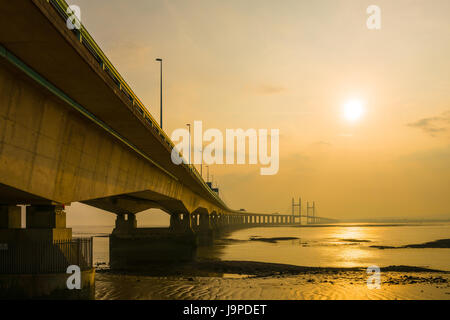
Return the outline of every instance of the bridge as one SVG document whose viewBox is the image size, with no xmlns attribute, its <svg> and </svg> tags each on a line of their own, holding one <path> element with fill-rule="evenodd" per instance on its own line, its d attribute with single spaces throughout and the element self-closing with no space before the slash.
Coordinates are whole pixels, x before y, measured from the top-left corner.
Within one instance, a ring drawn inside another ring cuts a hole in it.
<svg viewBox="0 0 450 320">
<path fill-rule="evenodd" d="M 111 236 L 112 249 L 116 249 L 119 257 L 127 251 L 127 259 L 133 250 L 140 250 L 134 241 L 154 238 L 161 230 L 137 228 L 136 214 L 151 208 L 159 208 L 171 216 L 169 234 L 156 236 L 195 245 L 199 239 L 211 239 L 215 232 L 237 228 L 265 225 L 276 226 L 296 223 L 295 216 L 257 213 L 233 210 L 207 185 L 194 166 L 187 164 L 175 165 L 170 158 L 174 145 L 84 27 L 72 30 L 67 27 L 67 4 L 61 0 L 16 0 L 0 2 L 0 243 L 11 245 L 15 242 L 64 241 L 73 239 L 71 229 L 67 228 L 64 207 L 73 202 L 79 202 L 117 214 L 116 226 Z M 20 205 L 26 205 L 26 229 L 21 228 Z M 147 240 L 142 246 L 151 251 L 162 243 Z M 175 254 L 165 247 L 164 252 Z"/>
</svg>

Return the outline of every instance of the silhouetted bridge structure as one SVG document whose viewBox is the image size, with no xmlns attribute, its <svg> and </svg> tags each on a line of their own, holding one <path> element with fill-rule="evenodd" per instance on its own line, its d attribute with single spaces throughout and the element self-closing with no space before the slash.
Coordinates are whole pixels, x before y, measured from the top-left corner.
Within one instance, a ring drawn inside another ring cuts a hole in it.
<svg viewBox="0 0 450 320">
<path fill-rule="evenodd" d="M 171 152 L 174 145 L 84 27 L 71 30 L 67 27 L 67 3 L 59 0 L 17 0 L 0 2 L 0 243 L 32 241 L 64 241 L 72 239 L 71 229 L 66 227 L 64 206 L 74 202 L 79 202 L 117 214 L 116 225 L 112 235 L 112 249 L 122 254 L 139 246 L 128 242 L 148 238 L 161 245 L 161 236 L 176 242 L 197 243 L 198 239 L 211 238 L 215 231 L 263 225 L 275 226 L 297 223 L 292 215 L 276 215 L 238 211 L 229 208 L 205 182 L 194 167 L 186 164 L 176 165 L 171 161 Z M 163 235 L 154 236 L 162 231 L 137 228 L 136 214 L 151 208 L 158 208 L 171 215 L 170 229 Z M 26 205 L 26 228 L 22 230 L 19 204 Z M 147 241 L 142 247 L 151 251 L 155 247 Z"/>
</svg>

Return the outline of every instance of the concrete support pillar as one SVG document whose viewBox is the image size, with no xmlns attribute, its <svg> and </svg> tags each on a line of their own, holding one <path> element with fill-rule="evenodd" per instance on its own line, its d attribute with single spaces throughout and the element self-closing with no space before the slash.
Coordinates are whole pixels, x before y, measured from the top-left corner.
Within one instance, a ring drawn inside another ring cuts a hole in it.
<svg viewBox="0 0 450 320">
<path fill-rule="evenodd" d="M 170 215 L 170 230 L 176 232 L 181 232 L 185 231 L 186 227 L 186 221 L 184 220 L 182 220 L 182 218 L 181 214 L 175 213 Z M 190 223 L 189 219 L 187 220 L 188 228 L 190 228 Z"/>
<path fill-rule="evenodd" d="M 66 215 L 63 206 L 49 205 L 33 205 L 26 207 L 26 229 L 27 238 L 33 241 L 45 241 L 68 240 L 72 239 L 72 231 L 70 228 L 66 228 Z"/>
<path fill-rule="evenodd" d="M 186 231 L 192 231 L 191 220 L 191 215 L 188 213 L 183 213 L 181 216 L 182 219 L 181 220 L 182 229 Z"/>
<path fill-rule="evenodd" d="M 116 216 L 115 225 L 115 229 L 119 230 L 120 229 L 126 229 L 126 225 L 125 214 L 117 214 Z"/>
<path fill-rule="evenodd" d="M 207 230 L 211 229 L 210 216 L 209 214 L 201 214 L 199 215 L 200 219 L 199 222 L 199 226 L 201 230 Z"/>
<path fill-rule="evenodd" d="M 128 215 L 127 213 L 127 217 L 128 227 L 131 229 L 135 229 L 137 228 L 137 224 L 136 215 L 133 213 L 129 213 Z"/>
<path fill-rule="evenodd" d="M 190 224 L 192 229 L 195 230 L 196 230 L 198 226 L 197 219 L 197 215 L 195 214 L 189 214 L 190 220 Z"/>
<path fill-rule="evenodd" d="M 201 245 L 212 245 L 213 243 L 214 235 L 214 231 L 212 227 L 211 218 L 211 216 L 207 213 L 200 213 L 199 216 L 199 224 L 197 236 L 198 242 Z"/>
<path fill-rule="evenodd" d="M 126 214 L 117 214 L 116 220 L 115 223 L 115 230 L 119 232 L 128 232 L 132 230 L 137 228 L 137 224 L 136 215 L 133 213 L 130 213 Z M 172 216 L 171 218 L 171 228 L 173 224 L 172 220 Z"/>
<path fill-rule="evenodd" d="M 20 229 L 21 227 L 21 208 L 17 206 L 11 205 L 0 205 L 0 229 Z"/>
<path fill-rule="evenodd" d="M 42 228 L 46 229 L 51 228 L 66 228 L 66 214 L 64 211 L 62 206 L 57 206 L 50 205 L 46 206 L 28 206 L 26 209 L 26 228 Z"/>
<path fill-rule="evenodd" d="M 210 221 L 211 227 L 215 230 L 219 228 L 220 226 L 219 220 L 218 219 L 218 215 L 216 213 L 212 213 L 210 217 Z"/>
</svg>

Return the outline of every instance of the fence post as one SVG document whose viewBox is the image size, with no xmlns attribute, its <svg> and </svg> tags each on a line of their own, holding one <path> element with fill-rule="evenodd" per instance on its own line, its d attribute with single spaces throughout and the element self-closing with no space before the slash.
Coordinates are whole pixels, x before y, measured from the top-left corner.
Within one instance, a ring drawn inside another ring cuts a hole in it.
<svg viewBox="0 0 450 320">
<path fill-rule="evenodd" d="M 81 241 L 80 243 L 81 239 L 79 237 L 77 240 L 77 264 L 81 269 L 80 262 L 80 253 L 81 245 L 80 247 Z"/>
<path fill-rule="evenodd" d="M 90 240 L 90 262 L 89 267 L 92 267 L 93 265 L 93 237 L 91 237 Z"/>
</svg>

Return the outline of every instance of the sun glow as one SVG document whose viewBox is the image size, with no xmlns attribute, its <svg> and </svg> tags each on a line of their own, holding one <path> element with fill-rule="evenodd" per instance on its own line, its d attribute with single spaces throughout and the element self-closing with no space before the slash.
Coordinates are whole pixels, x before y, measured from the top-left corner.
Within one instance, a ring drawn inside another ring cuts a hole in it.
<svg viewBox="0 0 450 320">
<path fill-rule="evenodd" d="M 348 101 L 344 104 L 343 111 L 343 115 L 345 119 L 351 122 L 355 122 L 360 119 L 363 115 L 364 114 L 364 110 L 363 103 L 359 100 L 354 99 Z"/>
</svg>

